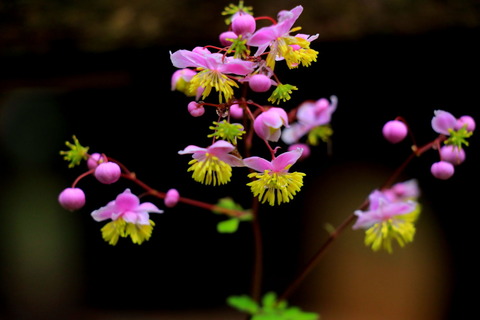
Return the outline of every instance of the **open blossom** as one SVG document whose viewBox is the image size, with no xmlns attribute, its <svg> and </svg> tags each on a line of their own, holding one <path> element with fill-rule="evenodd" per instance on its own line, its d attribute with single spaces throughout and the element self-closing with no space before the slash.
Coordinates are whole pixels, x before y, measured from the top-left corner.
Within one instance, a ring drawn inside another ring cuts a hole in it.
<svg viewBox="0 0 480 320">
<path fill-rule="evenodd" d="M 243 159 L 243 161 L 246 166 L 259 172 L 250 173 L 248 178 L 255 178 L 255 180 L 247 184 L 255 196 L 263 203 L 267 202 L 271 205 L 286 203 L 290 201 L 301 188 L 303 185 L 303 179 L 304 173 L 296 172 L 289 172 L 290 167 L 300 158 L 303 150 L 299 148 L 298 149 L 286 152 L 280 155 L 271 161 L 256 156 Z"/>
<path fill-rule="evenodd" d="M 230 154 L 235 148 L 232 144 L 224 140 L 218 140 L 210 146 L 206 148 L 202 148 L 194 145 L 187 146 L 184 150 L 177 152 L 180 154 L 192 154 L 193 159 L 189 163 L 190 166 L 188 171 L 193 171 L 192 177 L 195 181 L 209 185 L 219 185 L 229 183 L 232 173 L 232 166 L 243 166 L 242 160 L 234 155 Z"/>
<path fill-rule="evenodd" d="M 202 99 L 205 99 L 211 92 L 213 87 L 219 94 L 219 102 L 228 101 L 233 97 L 233 87 L 238 87 L 238 84 L 226 75 L 231 74 L 244 76 L 252 72 L 256 65 L 254 62 L 241 60 L 236 58 L 228 57 L 220 53 L 212 53 L 204 48 L 198 47 L 191 51 L 187 50 L 179 50 L 171 54 L 171 60 L 174 66 L 178 68 L 198 68 L 199 72 L 190 79 L 190 86 L 189 91 L 196 92 L 199 88 L 203 88 Z"/>
<path fill-rule="evenodd" d="M 415 180 L 411 180 L 404 184 L 397 184 L 396 189 L 391 189 L 383 191 L 375 190 L 369 196 L 369 207 L 366 211 L 357 210 L 353 213 L 359 217 L 352 228 L 355 229 L 366 229 L 365 245 L 370 246 L 375 252 L 382 248 L 391 253 L 392 251 L 392 242 L 395 240 L 402 247 L 407 243 L 412 242 L 416 231 L 414 223 L 417 219 L 420 211 L 420 205 L 415 201 L 418 191 Z"/>
<path fill-rule="evenodd" d="M 257 135 L 261 138 L 265 140 L 276 142 L 278 141 L 281 135 L 281 127 L 284 126 L 288 127 L 288 116 L 285 110 L 277 107 L 273 107 L 257 116 L 254 121 L 254 129 Z"/>
<path fill-rule="evenodd" d="M 337 107 L 337 102 L 338 100 L 336 96 L 330 96 L 331 102 L 324 98 L 322 98 L 316 101 L 307 101 L 301 104 L 299 107 L 296 115 L 297 121 L 284 130 L 282 134 L 282 139 L 285 143 L 290 144 L 298 142 L 304 135 L 309 134 L 309 142 L 315 146 L 315 140 L 319 137 L 323 139 L 325 137 L 317 135 L 322 133 L 321 127 L 329 124 L 331 120 L 331 116 L 335 111 Z"/>
<path fill-rule="evenodd" d="M 319 35 L 311 36 L 301 34 L 293 36 L 289 33 L 297 29 L 291 29 L 303 10 L 303 6 L 297 6 L 289 11 L 283 10 L 278 13 L 278 23 L 274 25 L 261 28 L 254 33 L 249 39 L 247 45 L 258 47 L 258 51 L 254 55 L 258 56 L 264 53 L 269 46 L 270 49 L 266 60 L 267 66 L 274 70 L 275 60 L 285 60 L 289 68 L 294 68 L 301 64 L 308 67 L 312 62 L 316 61 L 318 52 L 310 48 L 310 42 L 316 39 Z"/>
<path fill-rule="evenodd" d="M 126 189 L 123 193 L 119 194 L 116 199 L 110 202 L 105 206 L 92 212 L 91 214 L 95 221 L 113 220 L 101 228 L 103 239 L 112 245 L 116 245 L 120 237 L 130 237 L 133 243 L 140 244 L 149 239 L 153 230 L 154 222 L 149 219 L 149 213 L 164 213 L 153 204 L 149 202 L 140 203 L 139 197 L 131 193 L 130 189 Z"/>
</svg>

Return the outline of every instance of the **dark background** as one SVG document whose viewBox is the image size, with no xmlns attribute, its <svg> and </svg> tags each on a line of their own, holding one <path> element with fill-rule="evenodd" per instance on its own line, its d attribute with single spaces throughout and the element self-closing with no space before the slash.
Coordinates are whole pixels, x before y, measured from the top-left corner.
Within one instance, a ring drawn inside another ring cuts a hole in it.
<svg viewBox="0 0 480 320">
<path fill-rule="evenodd" d="M 168 52 L 216 43 L 217 35 L 225 29 L 220 13 L 227 1 L 209 2 L 177 1 L 173 4 L 162 1 L 111 2 L 9 1 L 0 4 L 0 128 L 1 248 L 0 319 L 113 318 L 118 312 L 153 318 L 182 319 L 201 319 L 181 313 L 192 310 L 220 312 L 236 317 L 223 309 L 227 295 L 248 293 L 253 249 L 251 231 L 246 223 L 233 235 L 216 234 L 215 225 L 223 218 L 206 211 L 181 204 L 152 219 L 157 223 L 151 240 L 138 247 L 123 238 L 115 248 L 101 240 L 101 224 L 92 220 L 88 213 L 104 205 L 131 184 L 122 181 L 112 186 L 100 185 L 90 176 L 80 182 L 88 197 L 85 209 L 71 213 L 58 207 L 57 194 L 83 172 L 83 168 L 68 169 L 59 153 L 73 134 L 93 152 L 102 152 L 124 163 L 144 181 L 159 190 L 178 188 L 183 196 L 213 202 L 232 193 L 237 201 L 248 208 L 250 194 L 240 173 L 225 187 L 204 187 L 192 180 L 186 171 L 189 158 L 176 153 L 189 144 L 205 145 L 209 123 L 217 118 L 211 109 L 202 118 L 192 119 L 185 110 L 189 99 L 170 89 L 170 77 L 174 70 Z M 302 32 L 321 35 L 311 46 L 319 52 L 318 61 L 309 68 L 288 70 L 280 63 L 276 70 L 282 80 L 300 87 L 284 108 L 291 108 L 306 100 L 337 95 L 340 104 L 333 116 L 332 155 L 327 155 L 325 144 L 314 150 L 314 157 L 295 166 L 307 174 L 304 188 L 294 201 L 279 208 L 262 207 L 265 245 L 265 290 L 281 291 L 326 235 L 323 223 L 337 225 L 409 155 L 410 141 L 391 146 L 380 135 L 384 122 L 403 115 L 420 145 L 436 137 L 430 124 L 434 109 L 448 110 L 457 117 L 466 114 L 478 119 L 479 4 L 475 1 L 303 1 L 304 12 L 296 24 L 302 26 Z M 386 282 L 375 296 L 377 275 L 364 286 L 352 282 L 349 288 L 373 301 L 402 289 L 417 302 L 395 301 L 415 310 L 436 310 L 431 314 L 411 312 L 409 319 L 460 319 L 476 310 L 470 291 L 476 291 L 478 279 L 477 246 L 478 136 L 472 136 L 466 159 L 451 179 L 443 182 L 432 177 L 428 168 L 438 157 L 434 150 L 413 161 L 402 177 L 419 179 L 425 213 L 418 223 L 418 241 L 392 254 L 372 253 L 363 245 L 363 234 L 347 230 L 331 253 L 332 267 L 319 270 L 328 280 L 353 274 L 366 279 L 362 271 L 365 261 L 374 261 L 390 279 L 399 278 L 391 264 L 418 271 L 420 279 L 429 278 L 441 289 L 425 289 L 418 283 L 404 289 Z M 348 293 L 320 284 L 312 277 L 304 289 L 292 298 L 292 303 L 320 313 L 327 319 L 381 319 L 395 316 L 348 299 Z M 299 3 L 263 1 L 253 5 L 255 15 L 274 15 L 281 9 L 290 9 Z M 335 214 L 329 215 L 314 202 L 327 198 L 338 202 L 324 210 Z M 341 303 L 340 309 L 329 309 L 335 299 Z M 349 305 L 353 315 L 340 316 Z M 341 245 L 354 238 L 347 251 Z M 162 202 L 150 197 L 152 201 L 162 207 Z"/>
</svg>

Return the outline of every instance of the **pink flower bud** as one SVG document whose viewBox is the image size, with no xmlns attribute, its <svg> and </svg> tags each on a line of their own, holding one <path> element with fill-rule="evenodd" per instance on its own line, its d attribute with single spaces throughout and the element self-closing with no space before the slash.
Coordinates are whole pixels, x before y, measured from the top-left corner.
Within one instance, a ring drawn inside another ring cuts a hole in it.
<svg viewBox="0 0 480 320">
<path fill-rule="evenodd" d="M 450 162 L 444 161 L 438 161 L 440 162 L 433 163 L 431 167 L 431 172 L 433 176 L 439 179 L 445 180 L 450 178 L 454 173 L 454 166 Z"/>
<path fill-rule="evenodd" d="M 95 169 L 100 163 L 108 161 L 99 153 L 94 153 L 88 158 L 87 163 L 87 165 L 89 169 Z"/>
<path fill-rule="evenodd" d="M 402 121 L 396 120 L 392 120 L 387 122 L 384 126 L 382 130 L 383 135 L 387 141 L 388 140 L 391 143 L 397 143 L 403 140 L 406 136 L 408 132 L 407 126 Z"/>
<path fill-rule="evenodd" d="M 454 165 L 458 165 L 464 161 L 466 156 L 464 150 L 455 146 L 451 145 L 446 145 L 441 147 L 440 151 L 440 155 L 442 160 L 445 161 L 452 163 Z"/>
<path fill-rule="evenodd" d="M 474 120 L 471 116 L 465 115 L 457 119 L 457 123 L 455 127 L 456 131 L 457 130 L 465 126 L 466 125 L 467 132 L 468 131 L 474 131 L 476 125 Z"/>
<path fill-rule="evenodd" d="M 100 163 L 96 168 L 94 174 L 97 180 L 102 183 L 106 184 L 110 184 L 115 182 L 118 181 L 121 175 L 121 169 L 119 165 L 113 162 L 103 162 L 105 163 Z"/>
<path fill-rule="evenodd" d="M 234 118 L 239 119 L 243 118 L 243 109 L 237 104 L 233 104 L 232 106 L 231 104 L 229 111 L 230 109 L 230 115 Z"/>
<path fill-rule="evenodd" d="M 230 46 L 232 43 L 232 41 L 227 39 L 235 39 L 238 37 L 236 33 L 231 31 L 227 31 L 220 34 L 219 39 L 220 43 L 224 46 Z"/>
<path fill-rule="evenodd" d="M 249 80 L 249 85 L 251 89 L 255 92 L 265 92 L 269 90 L 272 84 L 272 83 L 271 79 L 267 76 L 262 74 L 256 74 L 252 76 L 251 76 Z"/>
<path fill-rule="evenodd" d="M 187 108 L 188 108 L 189 113 L 194 117 L 199 117 L 203 115 L 205 111 L 204 106 L 194 101 L 193 101 L 189 103 Z"/>
<path fill-rule="evenodd" d="M 180 197 L 179 192 L 175 189 L 169 189 L 166 194 L 166 196 L 164 200 L 166 206 L 172 208 L 170 207 L 174 207 L 178 202 Z"/>
<path fill-rule="evenodd" d="M 241 13 L 233 17 L 232 24 L 232 29 L 235 34 L 240 35 L 247 35 L 251 34 L 255 31 L 256 27 L 256 23 L 254 17 L 249 14 L 243 13 Z"/>
<path fill-rule="evenodd" d="M 78 209 L 82 208 L 85 204 L 85 195 L 83 191 L 79 188 L 66 188 L 59 194 L 58 199 L 59 202 L 62 207 L 70 211 L 78 210 Z"/>
</svg>

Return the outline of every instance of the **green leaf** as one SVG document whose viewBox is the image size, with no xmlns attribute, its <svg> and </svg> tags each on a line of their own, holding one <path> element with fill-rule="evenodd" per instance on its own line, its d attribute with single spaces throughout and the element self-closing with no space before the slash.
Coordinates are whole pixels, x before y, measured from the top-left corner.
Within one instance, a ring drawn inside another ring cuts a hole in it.
<svg viewBox="0 0 480 320">
<path fill-rule="evenodd" d="M 238 296 L 231 296 L 227 298 L 227 304 L 234 308 L 235 308 L 240 311 L 252 314 L 256 313 L 259 309 L 259 307 L 257 303 L 250 297 L 246 295 L 242 295 Z"/>
<path fill-rule="evenodd" d="M 239 224 L 239 219 L 235 218 L 233 218 L 226 220 L 222 221 L 217 224 L 217 231 L 220 233 L 233 233 L 237 231 Z"/>
</svg>

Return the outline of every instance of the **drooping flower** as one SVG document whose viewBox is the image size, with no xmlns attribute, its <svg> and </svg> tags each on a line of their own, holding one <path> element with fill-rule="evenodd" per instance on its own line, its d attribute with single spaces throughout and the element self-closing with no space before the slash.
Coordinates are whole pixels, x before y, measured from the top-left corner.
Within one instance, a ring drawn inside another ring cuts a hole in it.
<svg viewBox="0 0 480 320">
<path fill-rule="evenodd" d="M 319 139 L 326 140 L 333 133 L 329 125 L 331 118 L 337 107 L 337 103 L 338 99 L 335 95 L 330 97 L 331 102 L 324 98 L 322 98 L 316 101 L 304 101 L 299 107 L 296 115 L 297 121 L 284 130 L 282 134 L 282 139 L 285 143 L 290 144 L 296 143 L 304 136 L 308 133 L 308 142 L 312 145 L 316 145 L 318 140 Z"/>
<path fill-rule="evenodd" d="M 283 10 L 278 13 L 278 23 L 274 25 L 261 28 L 254 33 L 249 39 L 247 45 L 258 47 L 258 51 L 254 55 L 258 56 L 265 52 L 268 47 L 270 48 L 266 61 L 268 66 L 273 70 L 275 65 L 275 60 L 285 60 L 289 68 L 296 68 L 301 64 L 308 67 L 312 62 L 316 61 L 318 52 L 310 48 L 310 42 L 316 39 L 319 35 L 311 36 L 303 34 L 299 34 L 295 36 L 289 34 L 301 28 L 292 28 L 294 24 L 304 9 L 299 5 L 289 11 Z"/>
<path fill-rule="evenodd" d="M 254 70 L 256 63 L 226 56 L 220 53 L 212 53 L 204 48 L 198 47 L 191 51 L 187 50 L 179 50 L 171 54 L 170 58 L 174 66 L 178 68 L 187 68 L 192 67 L 201 70 L 191 78 L 189 91 L 196 92 L 198 88 L 203 88 L 202 99 L 205 99 L 211 92 L 213 88 L 219 93 L 219 102 L 228 101 L 233 97 L 233 87 L 238 87 L 237 83 L 226 75 L 231 74 L 244 76 L 250 73 Z"/>
<path fill-rule="evenodd" d="M 395 241 L 402 247 L 406 244 L 412 242 L 416 231 L 414 223 L 418 218 L 420 211 L 420 205 L 413 199 L 416 192 L 408 194 L 410 196 L 391 196 L 396 193 L 391 191 L 383 192 L 375 189 L 369 196 L 369 206 L 366 211 L 357 210 L 353 213 L 359 217 L 352 228 L 355 229 L 366 229 L 365 244 L 370 247 L 375 251 L 383 249 L 390 253 L 393 251 L 392 242 Z M 406 185 L 412 192 L 413 185 Z M 415 179 L 409 182 L 416 184 Z M 398 188 L 405 187 L 405 185 Z"/>
<path fill-rule="evenodd" d="M 382 129 L 382 133 L 386 140 L 387 140 L 391 143 L 395 144 L 400 142 L 404 140 L 408 133 L 408 129 L 405 123 L 399 120 L 391 120 L 387 122 L 386 122 Z"/>
<path fill-rule="evenodd" d="M 458 119 L 454 117 L 451 113 L 443 110 L 434 110 L 434 116 L 431 121 L 432 128 L 436 132 L 448 136 L 448 139 L 444 143 L 448 145 L 452 145 L 457 147 L 461 149 L 463 145 L 468 146 L 468 142 L 467 139 L 472 135 L 475 128 L 475 123 L 472 117 L 468 116 L 463 116 Z"/>
<path fill-rule="evenodd" d="M 251 187 L 251 190 L 256 198 L 262 203 L 268 202 L 272 207 L 276 202 L 279 206 L 282 203 L 287 203 L 293 198 L 303 185 L 303 177 L 306 174 L 299 172 L 289 172 L 290 167 L 299 159 L 302 153 L 303 149 L 298 149 L 286 152 L 280 155 L 271 161 L 256 156 L 243 159 L 243 161 L 246 166 L 258 172 L 249 173 L 248 177 L 256 179 L 246 185 Z"/>
<path fill-rule="evenodd" d="M 288 127 L 288 116 L 286 112 L 283 108 L 273 107 L 262 113 L 255 118 L 254 123 L 254 129 L 256 134 L 261 138 L 265 140 L 270 141 L 277 142 L 281 135 L 281 127 L 283 126 Z"/>
<path fill-rule="evenodd" d="M 147 202 L 141 203 L 138 197 L 131 193 L 130 189 L 126 189 L 123 193 L 119 194 L 116 199 L 110 202 L 105 206 L 92 212 L 91 214 L 95 221 L 102 221 L 110 219 L 113 220 L 108 223 L 101 229 L 103 238 L 107 242 L 112 245 L 116 245 L 120 237 L 130 237 L 133 243 L 140 244 L 149 239 L 153 230 L 154 222 L 149 219 L 149 213 L 163 213 L 163 211 L 156 207 L 153 203 Z"/>
<path fill-rule="evenodd" d="M 231 143 L 223 140 L 218 140 L 207 148 L 203 148 L 192 145 L 186 147 L 185 149 L 178 152 L 180 154 L 192 154 L 193 159 L 189 163 L 190 166 L 188 171 L 193 171 L 192 177 L 195 181 L 209 185 L 219 185 L 229 183 L 232 173 L 232 166 L 243 166 L 243 160 L 229 153 L 236 149 Z"/>
</svg>

